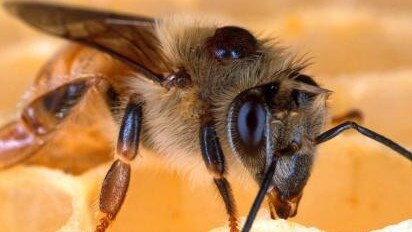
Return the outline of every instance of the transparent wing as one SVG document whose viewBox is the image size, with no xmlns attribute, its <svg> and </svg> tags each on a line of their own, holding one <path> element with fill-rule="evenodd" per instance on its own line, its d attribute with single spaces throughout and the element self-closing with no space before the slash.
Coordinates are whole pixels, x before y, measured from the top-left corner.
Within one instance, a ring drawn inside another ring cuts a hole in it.
<svg viewBox="0 0 412 232">
<path fill-rule="evenodd" d="M 7 2 L 3 4 L 8 11 L 30 25 L 47 33 L 87 45 L 105 52 L 126 63 L 136 70 L 154 81 L 161 82 L 162 78 L 162 74 L 172 72 L 169 63 L 161 53 L 159 46 L 159 42 L 155 34 L 155 21 L 150 18 L 126 15 L 100 11 L 43 3 L 17 2 Z"/>
</svg>

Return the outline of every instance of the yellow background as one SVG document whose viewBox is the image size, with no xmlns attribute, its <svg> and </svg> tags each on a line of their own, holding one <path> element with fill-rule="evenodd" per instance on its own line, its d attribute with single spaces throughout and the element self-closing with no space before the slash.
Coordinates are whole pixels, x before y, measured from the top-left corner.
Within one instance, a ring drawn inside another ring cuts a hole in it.
<svg viewBox="0 0 412 232">
<path fill-rule="evenodd" d="M 276 37 L 293 51 L 312 58 L 314 64 L 307 69 L 323 86 L 335 92 L 330 99 L 330 114 L 338 114 L 354 108 L 360 108 L 365 115 L 364 125 L 376 130 L 412 149 L 412 123 L 410 119 L 412 104 L 412 3 L 408 1 L 310 1 L 246 1 L 242 0 L 214 1 L 171 0 L 165 1 L 115 1 L 61 1 L 61 3 L 75 3 L 85 6 L 157 17 L 178 13 L 219 16 L 232 23 L 241 25 L 259 33 Z M 321 146 L 313 174 L 306 188 L 297 217 L 292 220 L 308 226 L 313 226 L 330 231 L 363 231 L 383 227 L 412 217 L 411 195 L 412 165 L 388 149 L 352 132 Z M 123 209 L 110 231 L 205 231 L 227 222 L 223 206 L 211 182 L 191 184 L 190 179 L 170 170 L 158 156 L 142 152 L 142 157 L 135 160 L 130 190 Z M 73 196 L 84 199 L 85 208 L 77 213 L 96 218 L 98 184 L 108 167 L 107 163 L 76 177 L 55 171 L 33 169 L 20 167 L 0 172 L 0 205 L 2 209 L 0 224 L 8 231 L 54 231 L 67 221 L 74 208 L 71 201 Z M 36 32 L 0 11 L 0 119 L 4 122 L 14 116 L 18 100 L 35 76 L 36 72 L 58 46 L 61 41 Z M 234 180 L 235 195 L 242 215 L 247 213 L 256 190 L 255 184 L 250 181 L 247 186 Z M 50 184 L 62 181 L 64 187 Z M 83 224 L 91 223 L 85 218 Z"/>
</svg>

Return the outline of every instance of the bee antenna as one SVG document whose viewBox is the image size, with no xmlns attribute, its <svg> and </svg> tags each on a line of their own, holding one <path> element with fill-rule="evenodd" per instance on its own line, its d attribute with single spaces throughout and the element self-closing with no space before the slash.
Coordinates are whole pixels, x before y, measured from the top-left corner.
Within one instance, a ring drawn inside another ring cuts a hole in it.
<svg viewBox="0 0 412 232">
<path fill-rule="evenodd" d="M 261 186 L 252 206 L 249 212 L 248 216 L 242 229 L 242 232 L 249 232 L 255 219 L 257 213 L 260 207 L 263 200 L 266 195 L 276 168 L 277 157 L 274 157 L 264 178 L 262 182 Z"/>
<path fill-rule="evenodd" d="M 262 182 L 258 193 L 256 197 L 250 210 L 244 225 L 241 232 L 248 232 L 251 228 L 261 204 L 265 197 L 269 188 L 273 176 L 275 171 L 278 157 L 275 153 L 273 147 L 271 124 L 272 118 L 271 111 L 267 105 L 265 105 L 266 119 L 265 126 L 266 148 L 266 164 L 270 164 L 266 169 L 266 173 Z"/>
<path fill-rule="evenodd" d="M 319 144 L 327 141 L 333 138 L 338 135 L 342 132 L 348 129 L 354 129 L 363 135 L 380 143 L 390 148 L 403 156 L 412 162 L 412 153 L 403 147 L 391 140 L 367 128 L 361 126 L 356 123 L 351 121 L 346 122 L 341 124 L 327 131 L 316 137 L 315 144 Z"/>
</svg>

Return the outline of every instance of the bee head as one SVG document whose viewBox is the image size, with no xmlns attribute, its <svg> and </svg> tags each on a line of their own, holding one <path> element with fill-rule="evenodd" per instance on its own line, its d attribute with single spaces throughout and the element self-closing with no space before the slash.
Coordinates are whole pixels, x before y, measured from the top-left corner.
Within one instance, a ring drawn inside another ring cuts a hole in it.
<svg viewBox="0 0 412 232">
<path fill-rule="evenodd" d="M 315 149 L 310 140 L 320 132 L 324 122 L 325 108 L 325 101 L 328 91 L 319 87 L 317 83 L 309 76 L 298 73 L 290 73 L 287 79 L 276 79 L 282 81 L 276 81 L 246 89 L 236 96 L 229 107 L 226 124 L 226 130 L 229 144 L 235 155 L 256 180 L 260 183 L 274 156 L 278 156 L 277 168 L 273 180 L 273 185 L 280 191 L 282 196 L 292 197 L 300 192 L 308 179 Z"/>
</svg>

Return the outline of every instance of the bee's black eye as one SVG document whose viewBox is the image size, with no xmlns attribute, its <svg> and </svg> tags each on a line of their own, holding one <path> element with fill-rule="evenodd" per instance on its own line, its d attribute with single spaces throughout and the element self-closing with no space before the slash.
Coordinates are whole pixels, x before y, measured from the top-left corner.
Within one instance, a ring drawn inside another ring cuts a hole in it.
<svg viewBox="0 0 412 232">
<path fill-rule="evenodd" d="M 218 60 L 231 59 L 239 59 L 248 56 L 256 51 L 256 47 L 257 41 L 253 35 L 248 31 L 242 28 L 233 26 L 225 26 L 217 29 L 212 37 L 208 38 L 205 45 L 206 50 L 210 56 Z"/>
<path fill-rule="evenodd" d="M 264 134 L 265 123 L 266 117 L 265 110 L 262 104 L 255 100 L 251 99 L 244 102 L 239 109 L 237 120 L 237 130 L 240 138 L 243 144 L 244 145 L 249 148 L 255 148 L 259 146 L 262 141 Z"/>
</svg>

